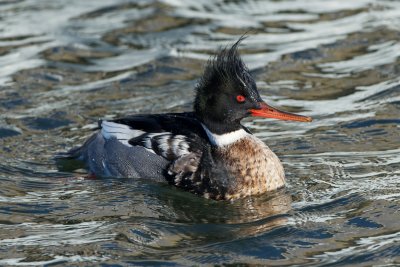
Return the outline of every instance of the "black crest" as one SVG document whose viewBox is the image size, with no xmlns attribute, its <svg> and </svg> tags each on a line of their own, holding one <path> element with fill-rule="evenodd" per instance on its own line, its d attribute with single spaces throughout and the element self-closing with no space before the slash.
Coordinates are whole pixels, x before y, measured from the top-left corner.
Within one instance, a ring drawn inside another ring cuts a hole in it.
<svg viewBox="0 0 400 267">
<path fill-rule="evenodd" d="M 247 37 L 242 35 L 237 42 L 230 47 L 226 47 L 222 49 L 212 58 L 208 62 L 203 75 L 196 88 L 198 94 L 200 93 L 199 90 L 206 94 L 208 90 L 215 90 L 217 86 L 222 87 L 237 85 L 249 88 L 255 87 L 255 83 L 250 74 L 248 69 L 242 60 L 238 52 L 238 47 L 242 41 Z"/>
<path fill-rule="evenodd" d="M 249 115 L 248 110 L 261 100 L 254 81 L 248 69 L 242 60 L 238 52 L 238 46 L 247 37 L 243 36 L 230 47 L 226 47 L 218 52 L 215 57 L 211 58 L 207 64 L 203 75 L 196 87 L 196 96 L 194 106 L 196 116 L 212 131 L 219 134 L 241 128 L 240 120 Z M 247 101 L 237 102 L 237 96 L 243 97 Z"/>
</svg>

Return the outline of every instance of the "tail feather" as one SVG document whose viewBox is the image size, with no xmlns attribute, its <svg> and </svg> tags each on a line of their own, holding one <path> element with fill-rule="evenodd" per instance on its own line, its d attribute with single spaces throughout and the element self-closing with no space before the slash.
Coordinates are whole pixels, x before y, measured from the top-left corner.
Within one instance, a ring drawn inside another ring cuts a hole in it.
<svg viewBox="0 0 400 267">
<path fill-rule="evenodd" d="M 73 148 L 66 152 L 61 152 L 57 154 L 54 158 L 57 167 L 60 171 L 64 171 L 68 172 L 73 171 L 77 169 L 85 168 L 86 167 L 85 160 L 86 162 L 87 152 L 87 146 L 96 138 L 96 134 L 93 134 L 82 146 L 76 147 Z"/>
</svg>

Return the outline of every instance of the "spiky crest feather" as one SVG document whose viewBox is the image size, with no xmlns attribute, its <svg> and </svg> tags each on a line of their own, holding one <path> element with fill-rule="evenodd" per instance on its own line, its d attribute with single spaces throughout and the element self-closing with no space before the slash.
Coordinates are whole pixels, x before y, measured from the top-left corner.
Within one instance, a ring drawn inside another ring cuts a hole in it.
<svg viewBox="0 0 400 267">
<path fill-rule="evenodd" d="M 214 91 L 216 85 L 220 85 L 227 84 L 234 82 L 241 84 L 246 87 L 247 86 L 251 86 L 254 81 L 250 74 L 248 69 L 242 60 L 238 52 L 238 47 L 243 40 L 248 38 L 244 35 L 239 38 L 239 40 L 230 47 L 226 47 L 220 50 L 214 57 L 210 58 L 205 68 L 204 73 L 198 84 L 196 87 L 197 96 L 199 93 L 203 93 L 208 90 Z"/>
<path fill-rule="evenodd" d="M 241 118 L 231 117 L 241 113 L 230 112 L 229 103 L 222 103 L 222 105 L 228 105 L 223 108 L 218 107 L 221 103 L 221 99 L 226 95 L 230 95 L 234 98 L 240 93 L 253 102 L 259 101 L 260 97 L 256 89 L 256 85 L 248 69 L 242 60 L 238 52 L 238 46 L 247 37 L 243 35 L 232 46 L 223 48 L 213 57 L 209 60 L 206 66 L 202 77 L 196 87 L 196 95 L 194 105 L 194 109 L 196 114 L 201 121 L 206 124 L 214 124 L 215 128 L 219 128 L 218 124 L 223 125 L 221 129 L 217 129 L 220 133 L 240 128 L 239 122 Z"/>
</svg>

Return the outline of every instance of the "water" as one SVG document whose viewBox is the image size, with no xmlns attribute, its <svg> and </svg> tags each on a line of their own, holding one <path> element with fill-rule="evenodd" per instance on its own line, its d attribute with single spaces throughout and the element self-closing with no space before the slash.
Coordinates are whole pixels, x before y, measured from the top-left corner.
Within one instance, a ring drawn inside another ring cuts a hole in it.
<svg viewBox="0 0 400 267">
<path fill-rule="evenodd" d="M 81 265 L 97 263 L 124 265 L 189 265 L 242 263 L 268 265 L 371 266 L 392 266 L 400 263 L 400 133 L 400 2 L 364 0 L 350 1 L 253 1 L 170 0 L 154 1 L 52 1 L 9 0 L 0 3 L 0 265 Z M 98 118 L 111 118 L 129 114 L 189 111 L 192 105 L 193 89 L 206 61 L 217 48 L 233 43 L 246 31 L 249 36 L 241 47 L 241 52 L 257 81 L 262 97 L 273 105 L 314 117 L 314 122 L 307 124 L 258 119 L 246 120 L 245 124 L 280 156 L 286 170 L 288 189 L 276 193 L 229 203 L 206 200 L 169 186 L 142 180 L 84 179 L 84 173 L 58 173 L 52 158 L 54 154 L 81 143 L 91 134 Z"/>
</svg>

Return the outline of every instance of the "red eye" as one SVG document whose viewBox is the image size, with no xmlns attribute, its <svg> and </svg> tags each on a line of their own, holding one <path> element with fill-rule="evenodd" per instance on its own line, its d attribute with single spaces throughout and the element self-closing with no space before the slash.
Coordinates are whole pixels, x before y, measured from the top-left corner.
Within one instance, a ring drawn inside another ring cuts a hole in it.
<svg viewBox="0 0 400 267">
<path fill-rule="evenodd" d="M 242 95 L 237 95 L 236 98 L 237 102 L 242 103 L 245 101 L 245 97 Z"/>
</svg>

